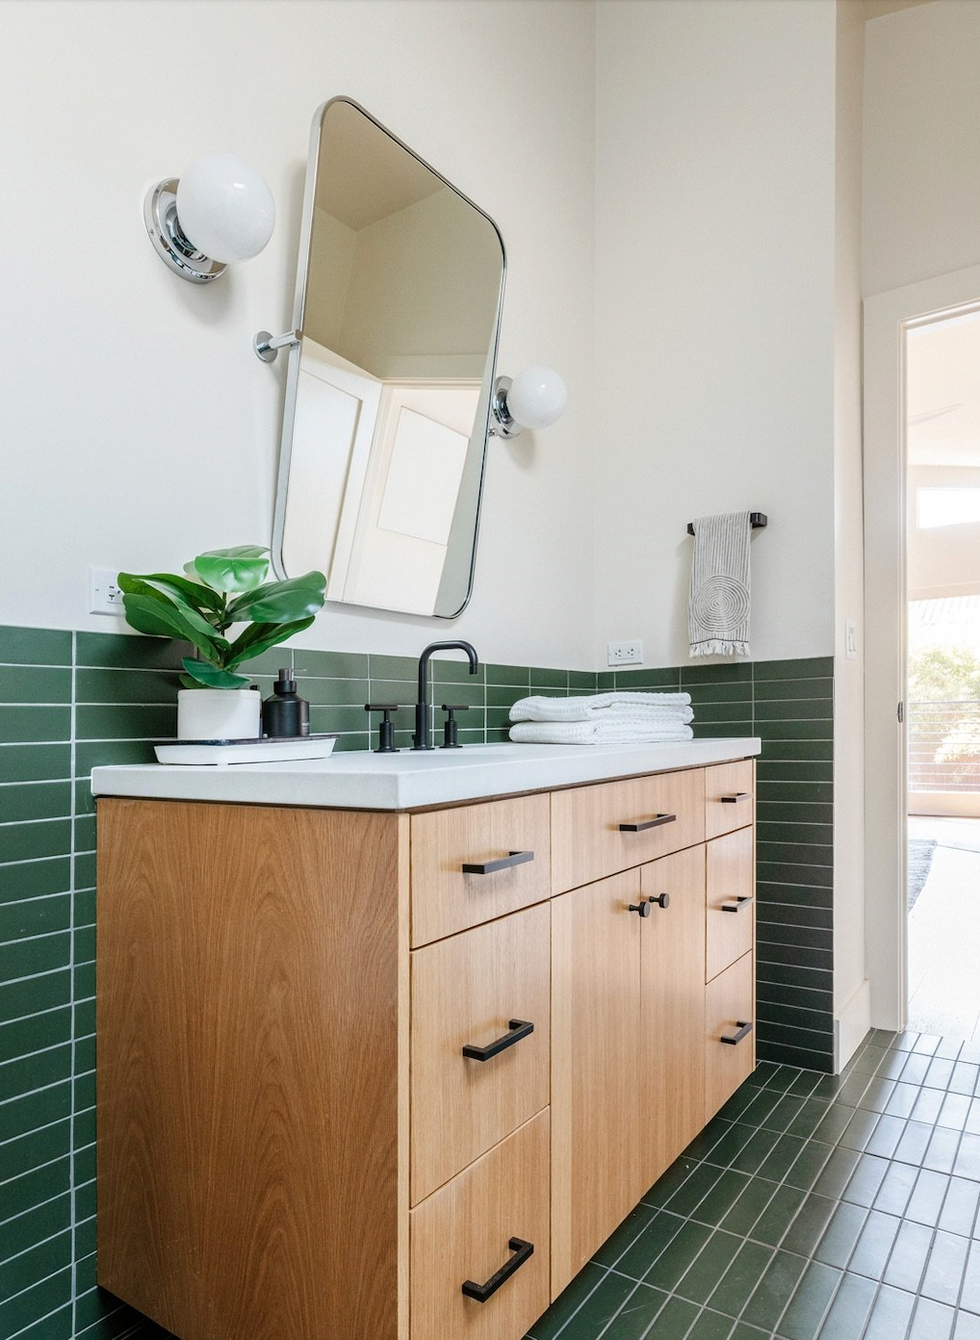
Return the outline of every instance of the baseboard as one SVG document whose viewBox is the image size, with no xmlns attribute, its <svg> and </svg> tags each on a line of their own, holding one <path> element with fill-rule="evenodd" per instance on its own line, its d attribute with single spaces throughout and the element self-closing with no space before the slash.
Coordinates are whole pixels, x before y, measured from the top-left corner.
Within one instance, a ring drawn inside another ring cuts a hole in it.
<svg viewBox="0 0 980 1340">
<path fill-rule="evenodd" d="M 839 1073 L 853 1055 L 871 1027 L 870 986 L 868 979 L 864 979 L 834 1019 L 834 1073 Z"/>
</svg>

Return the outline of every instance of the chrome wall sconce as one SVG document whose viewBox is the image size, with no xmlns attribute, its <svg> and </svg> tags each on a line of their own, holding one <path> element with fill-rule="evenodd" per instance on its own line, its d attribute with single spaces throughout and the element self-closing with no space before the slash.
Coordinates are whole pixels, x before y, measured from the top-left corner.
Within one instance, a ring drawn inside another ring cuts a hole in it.
<svg viewBox="0 0 980 1340">
<path fill-rule="evenodd" d="M 555 370 L 542 366 L 536 366 L 525 370 L 515 378 L 497 377 L 491 404 L 491 433 L 503 438 L 514 438 L 525 428 L 533 430 L 546 427 L 557 421 L 565 409 L 567 394 L 565 382 Z"/>
<path fill-rule="evenodd" d="M 189 282 L 206 283 L 220 276 L 228 265 L 256 256 L 270 240 L 275 222 L 275 205 L 270 189 L 261 175 L 235 156 L 216 152 L 195 161 L 180 178 L 164 179 L 149 191 L 144 202 L 144 221 L 155 250 L 169 267 Z"/>
</svg>

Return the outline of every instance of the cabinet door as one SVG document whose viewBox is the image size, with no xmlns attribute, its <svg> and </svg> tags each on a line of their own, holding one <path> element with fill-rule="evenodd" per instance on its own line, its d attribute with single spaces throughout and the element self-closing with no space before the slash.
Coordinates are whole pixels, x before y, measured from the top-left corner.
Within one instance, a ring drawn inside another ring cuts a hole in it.
<svg viewBox="0 0 980 1340">
<path fill-rule="evenodd" d="M 628 908 L 640 904 L 640 873 L 635 871 L 606 879 L 565 894 L 552 902 L 553 992 L 552 1023 L 552 1077 L 553 1295 L 560 1291 L 633 1208 L 646 1186 L 640 1169 L 637 1072 L 638 1056 L 637 1030 L 640 1013 L 640 918 Z"/>
<path fill-rule="evenodd" d="M 706 843 L 707 857 L 706 942 L 705 981 L 709 982 L 753 947 L 755 912 L 754 827 L 746 827 Z"/>
<path fill-rule="evenodd" d="M 704 772 L 705 780 L 705 836 L 710 839 L 754 823 L 755 762 L 752 758 L 705 768 Z"/>
<path fill-rule="evenodd" d="M 552 892 L 557 893 L 637 866 L 704 840 L 704 769 L 696 768 L 676 772 L 636 777 L 603 784 L 575 787 L 552 793 Z"/>
<path fill-rule="evenodd" d="M 536 794 L 475 805 L 463 805 L 411 816 L 411 946 L 418 947 L 549 898 L 550 892 L 550 802 L 547 794 Z"/>
<path fill-rule="evenodd" d="M 754 956 L 750 951 L 719 975 L 706 987 L 705 998 L 705 1099 L 704 1122 L 708 1121 L 752 1072 L 755 1062 L 754 1005 Z"/>
<path fill-rule="evenodd" d="M 642 867 L 641 892 L 652 908 L 641 929 L 642 958 L 640 1036 L 643 1127 L 644 1192 L 702 1128 L 704 1107 L 703 982 L 704 945 L 705 865 L 704 846 L 695 847 Z"/>
<path fill-rule="evenodd" d="M 549 1122 L 547 1108 L 501 1142 L 411 1211 L 411 1340 L 517 1340 L 549 1305 Z M 324 1334 L 322 1340 L 340 1340 L 347 1332 Z M 479 1286 L 490 1286 L 481 1300 Z"/>
<path fill-rule="evenodd" d="M 411 967 L 412 1009 L 411 1034 L 411 1203 L 416 1204 L 550 1102 L 550 907 L 543 903 L 412 952 Z M 464 1047 L 489 1048 L 506 1044 L 485 1060 L 464 1053 Z"/>
</svg>

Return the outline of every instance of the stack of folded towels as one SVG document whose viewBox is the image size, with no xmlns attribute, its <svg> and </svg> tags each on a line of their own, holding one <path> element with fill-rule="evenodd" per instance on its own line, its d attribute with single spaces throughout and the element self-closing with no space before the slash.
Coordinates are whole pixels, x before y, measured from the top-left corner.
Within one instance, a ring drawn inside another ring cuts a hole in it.
<svg viewBox="0 0 980 1340">
<path fill-rule="evenodd" d="M 510 739 L 517 742 L 567 744 L 636 744 L 678 742 L 692 739 L 690 695 L 686 693 L 608 692 L 595 695 L 565 698 L 533 696 L 518 700 L 510 710 L 510 720 L 517 723 L 510 728 Z"/>
</svg>

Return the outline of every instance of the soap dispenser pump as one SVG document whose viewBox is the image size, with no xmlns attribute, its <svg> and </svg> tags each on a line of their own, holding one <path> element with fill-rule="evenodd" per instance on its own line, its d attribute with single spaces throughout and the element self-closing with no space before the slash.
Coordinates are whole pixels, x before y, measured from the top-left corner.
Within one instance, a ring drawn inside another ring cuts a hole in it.
<svg viewBox="0 0 980 1340">
<path fill-rule="evenodd" d="M 289 738 L 309 735 L 309 703 L 297 695 L 295 682 L 288 668 L 280 668 L 278 678 L 273 687 L 273 694 L 263 701 L 262 716 L 263 733 L 270 738 Z"/>
</svg>

